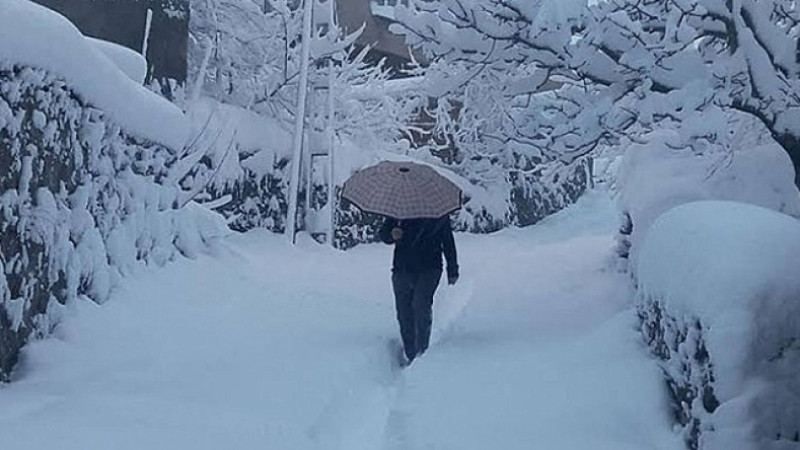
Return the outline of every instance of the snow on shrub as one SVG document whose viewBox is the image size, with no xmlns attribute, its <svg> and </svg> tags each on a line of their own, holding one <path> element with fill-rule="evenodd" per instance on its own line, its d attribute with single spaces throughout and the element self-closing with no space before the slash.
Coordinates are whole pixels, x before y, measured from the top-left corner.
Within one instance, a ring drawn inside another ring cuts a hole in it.
<svg viewBox="0 0 800 450">
<path fill-rule="evenodd" d="M 211 98 L 204 97 L 192 103 L 188 113 L 191 118 L 193 139 L 189 150 L 195 154 L 185 159 L 191 167 L 179 181 L 183 188 L 196 193 L 195 199 L 212 207 L 227 218 L 230 228 L 241 232 L 256 228 L 265 228 L 280 234 L 285 230 L 291 142 L 291 132 L 287 124 L 234 105 L 222 103 Z"/>
<path fill-rule="evenodd" d="M 0 381 L 9 380 L 22 346 L 32 337 L 45 337 L 59 321 L 63 304 L 84 297 L 102 304 L 120 277 L 144 264 L 162 264 L 178 255 L 194 256 L 212 239 L 228 231 L 222 218 L 182 199 L 180 186 L 169 177 L 170 167 L 179 159 L 188 123 L 180 111 L 125 76 L 61 16 L 23 0 L 0 1 Z"/>
<path fill-rule="evenodd" d="M 635 262 L 640 245 L 653 221 L 660 215 L 671 208 L 687 202 L 703 200 L 729 200 L 753 204 L 795 216 L 800 216 L 800 194 L 794 184 L 794 174 L 791 161 L 783 149 L 771 139 L 759 139 L 760 130 L 747 130 L 741 139 L 733 139 L 736 147 L 713 151 L 703 150 L 687 144 L 678 131 L 667 129 L 645 135 L 645 142 L 631 144 L 624 153 L 618 174 L 617 187 L 619 194 L 618 203 L 623 215 L 619 253 L 633 261 L 629 268 L 635 272 Z M 742 123 L 731 123 L 731 127 L 744 127 Z"/>
<path fill-rule="evenodd" d="M 763 208 L 742 203 L 718 201 L 702 201 L 685 204 L 670 210 L 655 220 L 643 242 L 637 264 L 638 283 L 637 287 L 638 307 L 645 336 L 652 351 L 659 357 L 672 394 L 675 418 L 682 425 L 689 448 L 706 450 L 795 448 L 800 438 L 800 346 L 800 280 L 796 273 L 800 263 L 800 222 L 792 217 Z"/>
</svg>

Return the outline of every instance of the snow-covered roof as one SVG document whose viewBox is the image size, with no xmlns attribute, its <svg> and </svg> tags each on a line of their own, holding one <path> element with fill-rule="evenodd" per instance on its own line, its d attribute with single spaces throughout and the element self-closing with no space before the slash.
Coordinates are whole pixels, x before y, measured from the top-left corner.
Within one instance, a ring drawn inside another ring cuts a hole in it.
<svg viewBox="0 0 800 450">
<path fill-rule="evenodd" d="M 103 110 L 127 131 L 136 136 L 154 141 L 174 149 L 182 148 L 187 139 L 189 130 L 188 120 L 179 108 L 134 82 L 95 46 L 91 44 L 72 23 L 54 11 L 26 0 L 1 0 L 0 5 L 0 59 L 44 69 L 65 79 L 74 90 L 89 103 Z"/>
</svg>

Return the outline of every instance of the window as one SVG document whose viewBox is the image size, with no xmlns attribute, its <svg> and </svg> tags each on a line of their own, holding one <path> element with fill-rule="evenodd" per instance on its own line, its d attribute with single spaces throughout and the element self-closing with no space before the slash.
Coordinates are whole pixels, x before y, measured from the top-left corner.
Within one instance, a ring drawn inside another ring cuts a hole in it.
<svg viewBox="0 0 800 450">
<path fill-rule="evenodd" d="M 405 6 L 409 6 L 409 0 L 371 0 L 371 10 L 374 15 L 391 19 L 395 18 L 394 17 L 394 8 L 399 5 Z"/>
</svg>

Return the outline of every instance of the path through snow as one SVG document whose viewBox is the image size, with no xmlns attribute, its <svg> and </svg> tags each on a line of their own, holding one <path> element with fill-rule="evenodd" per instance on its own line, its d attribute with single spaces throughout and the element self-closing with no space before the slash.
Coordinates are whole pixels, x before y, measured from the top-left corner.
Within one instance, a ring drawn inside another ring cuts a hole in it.
<svg viewBox="0 0 800 450">
<path fill-rule="evenodd" d="M 407 370 L 396 366 L 397 338 L 389 279 L 390 247 L 366 245 L 343 254 L 309 244 L 293 250 L 281 237 L 258 232 L 235 236 L 220 244 L 214 255 L 177 263 L 130 278 L 109 303 L 101 307 L 86 303 L 74 307 L 54 338 L 28 346 L 16 382 L 0 390 L 0 431 L 4 449 L 219 449 L 324 450 L 614 449 L 681 449 L 670 428 L 661 376 L 640 342 L 625 277 L 609 268 L 614 218 L 610 200 L 594 192 L 569 209 L 534 227 L 483 236 L 457 236 L 463 276 L 458 286 L 441 288 L 436 300 L 434 346 Z"/>
</svg>

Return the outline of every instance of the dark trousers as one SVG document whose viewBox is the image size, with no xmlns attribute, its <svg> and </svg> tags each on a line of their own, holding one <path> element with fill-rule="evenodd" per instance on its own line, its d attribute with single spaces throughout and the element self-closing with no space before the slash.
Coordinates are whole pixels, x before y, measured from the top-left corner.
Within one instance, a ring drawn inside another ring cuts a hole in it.
<svg viewBox="0 0 800 450">
<path fill-rule="evenodd" d="M 428 348 L 431 330 L 433 297 L 439 283 L 442 273 L 441 268 L 417 273 L 394 272 L 392 278 L 398 322 L 405 352 L 409 360 L 413 360 L 417 356 L 423 353 Z"/>
</svg>

